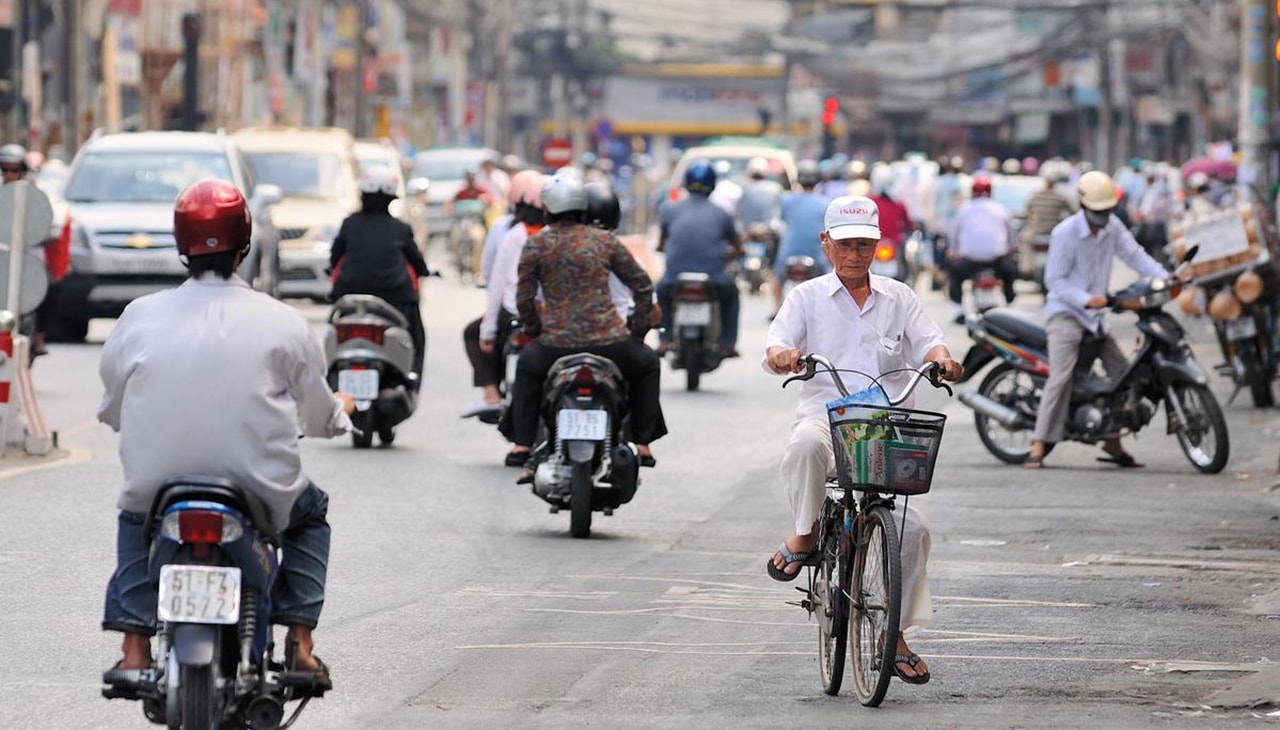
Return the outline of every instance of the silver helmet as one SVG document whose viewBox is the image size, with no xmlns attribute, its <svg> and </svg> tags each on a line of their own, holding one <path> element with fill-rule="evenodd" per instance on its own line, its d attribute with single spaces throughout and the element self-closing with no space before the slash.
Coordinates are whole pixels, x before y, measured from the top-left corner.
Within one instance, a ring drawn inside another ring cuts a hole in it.
<svg viewBox="0 0 1280 730">
<path fill-rule="evenodd" d="M 586 211 L 588 207 L 587 195 L 584 184 L 581 179 L 557 174 L 547 179 L 543 184 L 541 190 L 541 202 L 544 209 L 550 214 L 555 215 L 579 211 Z"/>
</svg>

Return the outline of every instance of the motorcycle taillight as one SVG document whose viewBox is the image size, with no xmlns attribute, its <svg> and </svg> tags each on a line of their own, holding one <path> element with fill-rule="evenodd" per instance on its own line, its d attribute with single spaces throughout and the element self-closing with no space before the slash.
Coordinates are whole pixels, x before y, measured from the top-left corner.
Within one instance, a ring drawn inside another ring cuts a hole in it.
<svg viewBox="0 0 1280 730">
<path fill-rule="evenodd" d="M 343 342 L 355 339 L 364 339 L 379 345 L 383 344 L 386 327 L 374 324 L 339 324 L 335 326 L 338 341 Z"/>
<path fill-rule="evenodd" d="M 592 385 L 596 382 L 594 374 L 588 366 L 582 365 L 576 372 L 573 378 L 574 383 Z"/>
<path fill-rule="evenodd" d="M 679 301 L 694 302 L 708 301 L 707 291 L 704 287 L 696 285 L 683 285 L 678 291 L 677 297 Z"/>
<path fill-rule="evenodd" d="M 896 249 L 894 245 L 890 243 L 882 243 L 877 246 L 875 253 L 875 259 L 882 262 L 891 261 L 896 257 Z"/>
<path fill-rule="evenodd" d="M 178 513 L 179 536 L 182 543 L 205 544 L 216 544 L 221 542 L 223 535 L 223 514 L 219 512 L 210 510 L 184 510 Z"/>
<path fill-rule="evenodd" d="M 516 348 L 522 348 L 526 347 L 533 342 L 533 338 L 521 331 L 511 333 L 511 339 L 512 345 Z"/>
</svg>

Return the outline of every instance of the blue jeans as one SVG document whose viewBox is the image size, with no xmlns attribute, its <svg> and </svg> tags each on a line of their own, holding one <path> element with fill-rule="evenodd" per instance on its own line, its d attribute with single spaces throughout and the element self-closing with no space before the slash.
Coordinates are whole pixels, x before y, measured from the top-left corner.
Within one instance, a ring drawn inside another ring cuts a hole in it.
<svg viewBox="0 0 1280 730">
<path fill-rule="evenodd" d="M 313 484 L 309 484 L 293 505 L 289 524 L 281 534 L 282 559 L 272 590 L 272 623 L 316 627 L 323 606 L 330 542 L 330 527 L 327 521 L 328 495 Z M 103 629 L 152 636 L 159 626 L 156 616 L 157 591 L 148 574 L 150 536 L 143 534 L 147 514 L 122 510 L 118 519 L 117 548 L 117 566 L 108 584 L 105 599 Z"/>
</svg>

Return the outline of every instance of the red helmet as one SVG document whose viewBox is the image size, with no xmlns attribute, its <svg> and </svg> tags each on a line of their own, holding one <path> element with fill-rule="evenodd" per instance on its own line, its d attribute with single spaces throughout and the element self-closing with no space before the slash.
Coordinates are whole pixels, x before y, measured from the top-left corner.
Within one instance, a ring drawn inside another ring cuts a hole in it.
<svg viewBox="0 0 1280 730">
<path fill-rule="evenodd" d="M 990 178 L 984 175 L 979 175 L 974 177 L 971 186 L 971 197 L 990 196 L 992 191 L 992 184 Z"/>
<path fill-rule="evenodd" d="M 178 196 L 174 210 L 174 234 L 178 253 L 189 257 L 246 249 L 250 246 L 251 220 L 246 200 L 234 185 L 220 180 L 204 180 L 191 185 Z"/>
</svg>

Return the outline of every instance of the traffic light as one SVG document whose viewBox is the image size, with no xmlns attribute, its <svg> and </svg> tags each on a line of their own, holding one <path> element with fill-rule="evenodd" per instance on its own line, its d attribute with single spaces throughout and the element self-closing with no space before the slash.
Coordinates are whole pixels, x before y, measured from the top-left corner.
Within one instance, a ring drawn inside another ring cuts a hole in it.
<svg viewBox="0 0 1280 730">
<path fill-rule="evenodd" d="M 837 98 L 833 96 L 827 96 L 825 99 L 821 120 L 824 127 L 830 127 L 834 125 L 839 108 L 839 102 Z"/>
<path fill-rule="evenodd" d="M 824 159 L 832 157 L 835 153 L 835 145 L 836 141 L 834 127 L 839 107 L 839 100 L 833 96 L 826 96 L 821 119 L 823 127 L 822 132 L 822 154 Z"/>
</svg>

